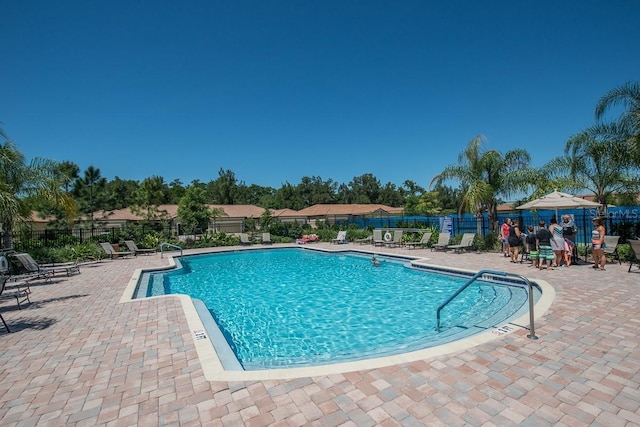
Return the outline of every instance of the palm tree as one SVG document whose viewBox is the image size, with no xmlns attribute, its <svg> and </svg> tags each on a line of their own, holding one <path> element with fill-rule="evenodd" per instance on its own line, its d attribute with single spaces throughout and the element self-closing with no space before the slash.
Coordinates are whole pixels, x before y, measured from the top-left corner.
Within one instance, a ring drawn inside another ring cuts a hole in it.
<svg viewBox="0 0 640 427">
<path fill-rule="evenodd" d="M 611 200 L 611 196 L 615 193 L 628 193 L 640 190 L 640 178 L 628 161 L 627 141 L 623 139 L 616 123 L 609 124 L 592 127 L 570 138 L 565 145 L 564 156 L 554 159 L 543 167 L 543 171 L 549 176 L 562 183 L 564 188 L 570 188 L 574 190 L 586 190 L 591 192 L 595 195 L 595 199 L 605 207 Z"/>
<path fill-rule="evenodd" d="M 636 165 L 640 165 L 640 82 L 628 82 L 611 90 L 601 98 L 597 104 L 595 111 L 596 120 L 601 122 L 605 114 L 610 108 L 621 105 L 625 108 L 616 122 L 617 126 L 613 127 L 608 127 L 601 124 L 596 125 L 596 130 L 601 134 L 605 134 L 612 130 L 619 132 L 624 138 L 634 161 Z"/>
<path fill-rule="evenodd" d="M 483 212 L 487 211 L 491 233 L 496 231 L 498 196 L 508 197 L 518 192 L 525 191 L 537 182 L 538 173 L 529 167 L 530 157 L 526 150 L 518 149 L 509 151 L 503 156 L 499 151 L 493 150 L 484 151 L 481 146 L 487 141 L 484 136 L 478 135 L 470 141 L 464 151 L 459 154 L 457 164 L 447 166 L 441 173 L 433 178 L 430 185 L 434 183 L 441 184 L 446 180 L 451 179 L 459 180 L 463 196 L 462 203 L 459 208 L 459 215 L 466 209 L 476 214 L 478 221 L 478 231 L 481 235 L 481 224 Z"/>
<path fill-rule="evenodd" d="M 56 162 L 46 159 L 36 158 L 26 165 L 24 156 L 8 138 L 0 127 L 0 220 L 3 229 L 2 242 L 3 249 L 11 249 L 13 240 L 13 230 L 20 224 L 25 222 L 31 216 L 31 206 L 30 201 L 36 200 L 64 208 L 68 216 L 72 217 L 75 212 L 75 204 L 72 198 L 62 190 L 61 184 L 57 177 Z"/>
</svg>

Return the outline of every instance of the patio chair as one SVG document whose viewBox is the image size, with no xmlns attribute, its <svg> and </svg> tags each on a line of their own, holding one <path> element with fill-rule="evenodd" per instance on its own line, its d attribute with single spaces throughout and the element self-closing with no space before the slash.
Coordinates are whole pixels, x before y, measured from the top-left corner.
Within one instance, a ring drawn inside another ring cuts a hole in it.
<svg viewBox="0 0 640 427">
<path fill-rule="evenodd" d="M 331 243 L 334 244 L 342 244 L 347 243 L 346 238 L 347 231 L 339 231 L 337 237 L 331 240 Z"/>
<path fill-rule="evenodd" d="M 618 255 L 617 251 L 617 247 L 619 242 L 620 236 L 605 235 L 604 239 L 605 245 L 604 250 L 605 256 L 610 256 L 614 259 L 618 260 L 619 264 L 621 264 L 621 261 Z"/>
<path fill-rule="evenodd" d="M 156 250 L 154 249 L 138 248 L 137 244 L 132 240 L 126 240 L 124 241 L 129 251 L 133 252 L 134 256 L 136 256 L 139 254 L 151 254 L 156 252 Z"/>
<path fill-rule="evenodd" d="M 447 246 L 447 249 L 453 249 L 455 253 L 460 253 L 471 248 L 473 244 L 476 234 L 474 233 L 464 233 L 461 240 L 460 244 Z"/>
<path fill-rule="evenodd" d="M 133 252 L 129 251 L 116 251 L 115 249 L 110 243 L 106 242 L 101 242 L 100 245 L 106 254 L 112 259 L 120 257 L 120 256 L 125 257 L 134 254 Z"/>
<path fill-rule="evenodd" d="M 243 245 L 251 245 L 252 243 L 247 233 L 240 233 L 239 235 L 240 239 L 240 243 Z"/>
<path fill-rule="evenodd" d="M 373 242 L 374 246 L 384 246 L 386 242 L 383 238 L 382 234 L 382 230 L 378 229 L 374 229 L 373 232 Z"/>
<path fill-rule="evenodd" d="M 413 241 L 405 242 L 404 245 L 411 249 L 415 248 L 416 247 L 426 247 L 428 244 L 432 235 L 432 232 L 425 232 L 419 241 Z"/>
<path fill-rule="evenodd" d="M 368 236 L 368 237 L 357 239 L 356 238 L 353 242 L 361 245 L 364 244 L 371 243 L 373 242 L 373 238 L 372 236 Z"/>
<path fill-rule="evenodd" d="M 431 251 L 435 251 L 442 250 L 446 252 L 446 249 L 447 251 L 450 240 L 451 235 L 447 232 L 440 232 L 438 235 L 438 240 L 436 244 L 435 244 L 431 247 Z"/>
<path fill-rule="evenodd" d="M 628 240 L 628 241 L 630 245 L 631 252 L 630 253 L 630 263 L 629 267 L 628 272 L 631 272 L 633 265 L 637 265 L 640 269 L 640 240 L 630 240 L 632 239 Z"/>
<path fill-rule="evenodd" d="M 385 245 L 387 247 L 397 247 L 402 245 L 403 230 L 395 230 L 393 234 L 393 238 L 390 242 L 386 242 Z"/>
<path fill-rule="evenodd" d="M 3 276 L 0 280 L 0 301 L 5 300 L 9 300 L 15 298 L 17 303 L 18 309 L 22 309 L 21 304 L 26 301 L 30 303 L 29 293 L 23 286 L 25 282 L 18 282 L 13 284 L 14 289 L 7 289 L 7 282 L 10 278 L 7 276 Z M 8 330 L 7 326 L 3 318 L 2 321 L 7 329 Z"/>
<path fill-rule="evenodd" d="M 269 232 L 263 232 L 262 235 L 262 239 L 261 237 L 262 244 L 272 244 L 272 242 L 271 237 Z"/>
<path fill-rule="evenodd" d="M 27 253 L 16 253 L 12 255 L 22 266 L 26 272 L 27 277 L 28 275 L 38 276 L 35 278 L 48 278 L 58 272 L 64 272 L 68 276 L 74 273 L 80 273 L 79 265 L 75 263 L 64 264 L 45 266 L 39 264 Z"/>
</svg>

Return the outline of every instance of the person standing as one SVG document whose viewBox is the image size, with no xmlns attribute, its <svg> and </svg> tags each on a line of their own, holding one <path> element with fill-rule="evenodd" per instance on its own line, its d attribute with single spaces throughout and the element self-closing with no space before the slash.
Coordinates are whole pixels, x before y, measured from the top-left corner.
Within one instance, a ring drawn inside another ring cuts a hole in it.
<svg viewBox="0 0 640 427">
<path fill-rule="evenodd" d="M 511 225 L 511 219 L 507 217 L 504 221 L 500 228 L 499 240 L 500 240 L 502 247 L 502 252 L 504 257 L 508 257 L 510 253 L 509 240 L 508 242 L 509 236 L 509 232 Z"/>
<path fill-rule="evenodd" d="M 509 229 L 508 240 L 510 251 L 511 261 L 509 262 L 515 263 L 518 261 L 519 249 L 522 242 L 522 236 L 519 228 L 519 224 L 518 220 L 513 220 Z"/>
<path fill-rule="evenodd" d="M 550 222 L 549 230 L 552 235 L 551 245 L 554 255 L 554 260 L 553 267 L 559 267 L 561 264 L 564 257 L 564 252 L 565 244 L 563 234 L 563 228 L 557 222 L 555 215 Z"/>
<path fill-rule="evenodd" d="M 575 243 L 575 236 L 577 229 L 576 225 L 571 215 L 563 215 L 562 218 L 562 224 L 561 224 L 563 232 L 563 237 L 570 240 Z"/>
<path fill-rule="evenodd" d="M 594 269 L 605 270 L 606 260 L 606 256 L 604 252 L 605 244 L 604 239 L 606 232 L 602 218 L 594 218 L 593 223 L 594 227 L 592 231 L 591 244 L 592 242 L 592 255 L 594 259 Z"/>
<path fill-rule="evenodd" d="M 574 220 L 572 215 L 562 215 L 562 221 L 561 225 L 563 230 L 563 236 L 565 240 L 565 247 L 564 258 L 567 266 L 571 265 L 572 260 L 577 258 L 575 239 L 577 230 Z"/>
<path fill-rule="evenodd" d="M 539 252 L 538 251 L 536 237 L 533 226 L 528 226 L 528 233 L 526 237 L 526 243 L 529 254 L 532 264 L 530 265 L 536 268 L 538 267 Z"/>
<path fill-rule="evenodd" d="M 551 263 L 554 258 L 554 255 L 551 246 L 551 241 L 553 237 L 550 231 L 546 227 L 545 221 L 539 221 L 539 229 L 536 235 L 536 241 L 537 247 L 539 254 L 539 266 L 540 270 L 543 270 L 543 263 L 546 263 L 547 270 L 551 270 Z"/>
</svg>

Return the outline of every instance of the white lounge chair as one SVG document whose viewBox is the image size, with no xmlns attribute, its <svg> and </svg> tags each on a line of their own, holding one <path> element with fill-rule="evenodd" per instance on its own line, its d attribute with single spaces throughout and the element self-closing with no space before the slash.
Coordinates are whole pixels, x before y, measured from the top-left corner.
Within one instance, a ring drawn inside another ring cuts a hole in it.
<svg viewBox="0 0 640 427">
<path fill-rule="evenodd" d="M 337 237 L 331 240 L 331 243 L 334 244 L 342 244 L 347 243 L 346 238 L 347 232 L 345 231 L 339 231 Z"/>
<path fill-rule="evenodd" d="M 393 238 L 390 242 L 386 242 L 385 245 L 387 247 L 396 247 L 401 246 L 402 242 L 403 232 L 402 230 L 395 230 L 393 234 Z"/>
<path fill-rule="evenodd" d="M 383 238 L 382 234 L 382 230 L 378 229 L 374 229 L 373 232 L 373 242 L 374 246 L 384 246 L 386 242 Z"/>
<path fill-rule="evenodd" d="M 411 249 L 412 249 L 416 247 L 426 247 L 428 244 L 432 235 L 432 232 L 425 232 L 422 236 L 422 238 L 418 241 L 412 241 L 406 242 L 403 244 Z"/>
<path fill-rule="evenodd" d="M 240 233 L 239 238 L 240 236 L 240 243 L 243 245 L 251 245 L 252 243 L 247 233 Z"/>
<path fill-rule="evenodd" d="M 263 231 L 261 240 L 262 244 L 272 244 L 272 242 L 271 237 L 269 232 L 264 232 Z"/>
<path fill-rule="evenodd" d="M 454 245 L 448 245 L 446 249 L 453 249 L 454 252 L 461 253 L 462 251 L 470 249 L 472 247 L 475 237 L 476 233 L 464 233 L 461 240 L 460 244 Z"/>
<path fill-rule="evenodd" d="M 606 256 L 610 256 L 615 259 L 621 264 L 617 251 L 617 247 L 619 242 L 620 236 L 605 235 L 604 240 L 605 245 L 604 252 Z"/>
<path fill-rule="evenodd" d="M 438 236 L 438 240 L 436 244 L 434 244 L 431 248 L 432 251 L 442 250 L 446 252 L 447 251 L 450 240 L 450 234 L 447 232 L 440 232 Z"/>
</svg>

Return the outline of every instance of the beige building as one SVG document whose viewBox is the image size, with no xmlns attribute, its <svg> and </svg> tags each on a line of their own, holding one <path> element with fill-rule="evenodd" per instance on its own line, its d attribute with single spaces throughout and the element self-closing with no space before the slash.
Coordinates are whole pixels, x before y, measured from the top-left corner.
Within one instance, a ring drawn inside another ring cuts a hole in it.
<svg viewBox="0 0 640 427">
<path fill-rule="evenodd" d="M 269 210 L 273 219 L 285 223 L 309 224 L 314 228 L 319 220 L 331 224 L 356 218 L 397 216 L 402 214 L 403 209 L 377 204 L 317 204 L 310 207 L 297 211 L 290 209 Z M 245 231 L 245 221 L 250 218 L 258 222 L 266 209 L 253 205 L 208 205 L 208 207 L 218 209 L 225 213 L 220 216 L 212 218 L 208 225 L 208 230 L 230 233 L 240 233 Z M 106 211 L 98 211 L 93 213 L 93 223 L 95 228 L 123 228 L 146 220 L 146 216 L 140 212 L 134 212 L 129 208 Z M 153 215 L 160 222 L 168 222 L 173 232 L 177 234 L 179 229 L 179 222 L 177 213 L 178 205 L 160 205 L 155 208 Z M 54 218 L 42 218 L 34 211 L 31 218 L 31 226 L 33 230 L 44 230 Z M 91 222 L 89 217 L 82 217 L 77 220 L 78 224 Z"/>
</svg>

